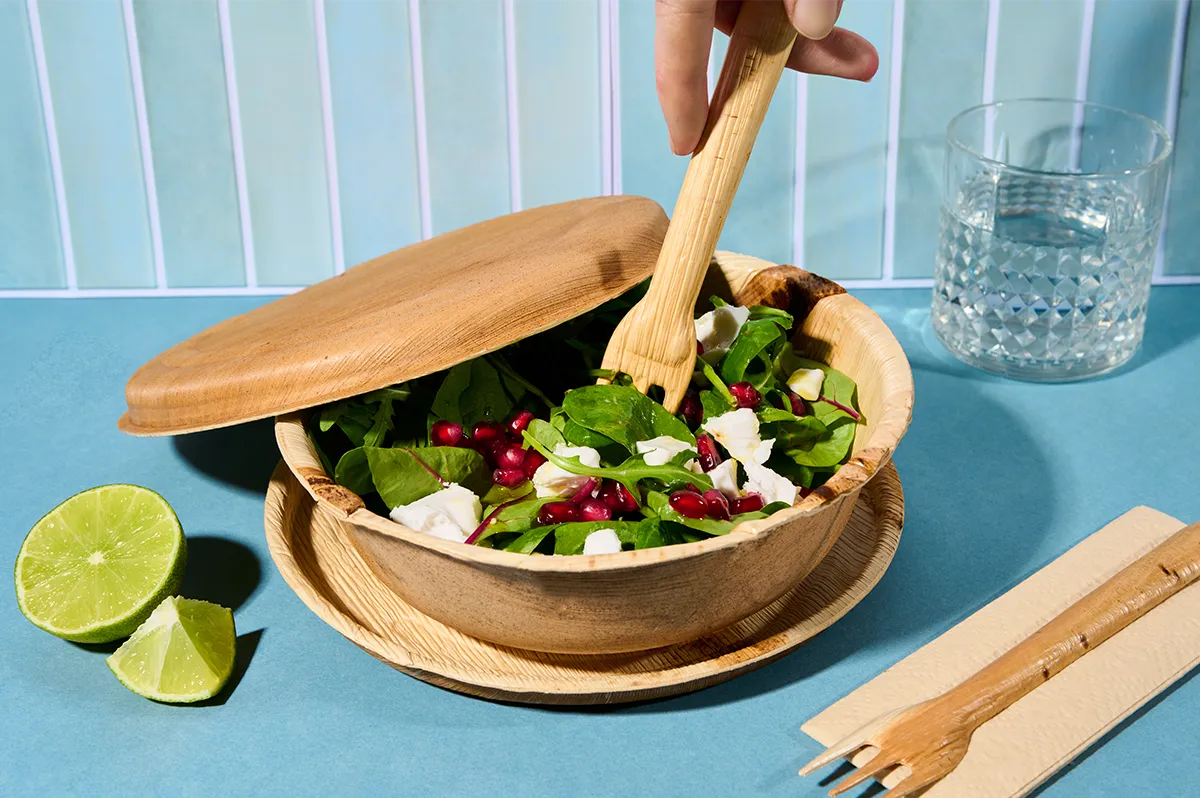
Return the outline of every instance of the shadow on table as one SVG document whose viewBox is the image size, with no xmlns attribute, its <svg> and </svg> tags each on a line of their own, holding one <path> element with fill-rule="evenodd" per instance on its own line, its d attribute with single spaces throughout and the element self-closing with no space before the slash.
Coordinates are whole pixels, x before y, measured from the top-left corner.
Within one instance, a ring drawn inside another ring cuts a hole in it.
<svg viewBox="0 0 1200 798">
<path fill-rule="evenodd" d="M 173 437 L 173 444 L 178 453 L 193 467 L 206 475 L 238 489 L 260 495 L 265 495 L 269 480 L 280 458 L 274 435 L 274 423 L 271 418 L 228 427 Z"/>
<path fill-rule="evenodd" d="M 882 645 L 910 652 L 1027 577 L 1044 557 L 1037 552 L 1056 513 L 1055 477 L 1043 452 L 1044 443 L 1032 438 L 1021 418 L 978 391 L 974 384 L 935 373 L 917 372 L 914 420 L 895 457 L 905 491 L 906 519 L 896 557 L 878 586 L 848 615 L 791 654 L 763 668 L 699 692 L 674 698 L 584 711 L 670 712 L 706 707 L 748 699 L 797 684 L 856 654 Z M 830 695 L 823 700 L 828 704 L 842 696 Z"/>
<path fill-rule="evenodd" d="M 258 557 L 251 549 L 239 542 L 221 537 L 206 535 L 188 536 L 188 563 L 180 595 L 188 598 L 204 600 L 226 607 L 235 612 L 255 593 L 262 579 L 262 567 Z"/>
<path fill-rule="evenodd" d="M 222 706 L 227 702 L 237 688 L 246 672 L 264 633 L 265 629 L 260 629 L 237 636 L 234 669 L 229 680 L 218 694 L 210 699 L 190 705 L 199 707 Z"/>
</svg>

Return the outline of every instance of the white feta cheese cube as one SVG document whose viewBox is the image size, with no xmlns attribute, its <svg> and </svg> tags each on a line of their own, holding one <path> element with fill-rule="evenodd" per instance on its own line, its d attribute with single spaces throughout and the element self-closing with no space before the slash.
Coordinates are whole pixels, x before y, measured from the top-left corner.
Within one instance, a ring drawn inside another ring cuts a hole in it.
<svg viewBox="0 0 1200 798">
<path fill-rule="evenodd" d="M 573 474 L 555 465 L 551 462 L 546 462 L 538 468 L 533 477 L 533 482 L 537 497 L 541 498 L 573 495 L 589 480 L 588 476 Z M 600 467 L 600 456 L 598 451 L 591 447 L 574 447 L 559 443 L 553 452 L 557 455 L 566 458 L 578 457 L 581 463 L 590 467 Z"/>
<path fill-rule="evenodd" d="M 702 428 L 709 433 L 729 452 L 732 457 L 742 463 L 753 462 L 764 462 L 770 454 L 774 439 L 770 439 L 770 443 L 762 441 L 759 435 L 759 421 L 753 410 L 746 408 L 739 408 L 706 421 Z"/>
<path fill-rule="evenodd" d="M 446 487 L 412 503 L 394 508 L 390 514 L 391 519 L 415 531 L 456 542 L 464 542 L 481 522 L 482 508 L 479 497 L 463 486 L 452 483 Z"/>
<path fill-rule="evenodd" d="M 749 317 L 749 308 L 737 306 L 722 306 L 704 314 L 695 321 L 696 336 L 703 349 L 702 359 L 711 364 L 715 364 L 724 356 Z"/>
<path fill-rule="evenodd" d="M 586 555 L 619 553 L 622 549 L 620 541 L 614 529 L 599 529 L 585 538 L 582 554 Z"/>
<path fill-rule="evenodd" d="M 789 505 L 794 504 L 799 490 L 790 480 L 767 467 L 758 463 L 744 463 L 747 478 L 742 490 L 748 493 L 752 492 L 760 494 L 763 499 L 764 505 L 776 502 L 783 502 Z"/>
<path fill-rule="evenodd" d="M 736 480 L 737 476 L 737 461 L 729 458 L 707 473 L 714 483 L 714 488 L 730 499 L 740 496 Z"/>
<path fill-rule="evenodd" d="M 805 369 L 801 368 L 794 371 L 787 380 L 787 384 L 790 390 L 806 401 L 815 401 L 820 397 L 824 379 L 824 372 L 819 369 Z"/>
<path fill-rule="evenodd" d="M 643 454 L 646 463 L 653 466 L 664 465 L 679 453 L 690 450 L 694 450 L 694 445 L 666 435 L 651 439 L 637 442 L 636 447 L 638 453 Z"/>
</svg>

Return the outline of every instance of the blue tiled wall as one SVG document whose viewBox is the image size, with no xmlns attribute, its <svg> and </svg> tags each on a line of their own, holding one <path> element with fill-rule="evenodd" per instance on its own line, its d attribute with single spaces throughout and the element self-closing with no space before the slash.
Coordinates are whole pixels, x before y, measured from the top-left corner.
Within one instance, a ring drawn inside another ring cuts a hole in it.
<svg viewBox="0 0 1200 798">
<path fill-rule="evenodd" d="M 652 196 L 670 212 L 687 162 L 670 154 L 653 81 L 653 0 L 0 0 L 0 292 L 275 292 L 307 284 L 391 249 L 510 210 L 614 191 Z M 841 23 L 867 36 L 880 51 L 881 69 L 870 85 L 786 74 L 765 120 L 721 245 L 861 284 L 906 285 L 932 274 L 944 128 L 953 113 L 991 97 L 1078 96 L 1139 111 L 1177 129 L 1177 155 L 1161 280 L 1200 280 L 1200 226 L 1184 222 L 1200 207 L 1200 98 L 1200 15 L 1189 16 L 1188 0 L 848 0 Z M 713 61 L 724 58 L 725 38 L 716 36 Z"/>
</svg>

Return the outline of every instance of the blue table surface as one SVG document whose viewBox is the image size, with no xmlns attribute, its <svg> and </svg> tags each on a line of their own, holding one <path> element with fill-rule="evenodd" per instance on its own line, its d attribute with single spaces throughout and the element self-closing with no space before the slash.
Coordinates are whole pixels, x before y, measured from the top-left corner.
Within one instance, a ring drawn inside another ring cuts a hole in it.
<svg viewBox="0 0 1200 798">
<path fill-rule="evenodd" d="M 878 587 L 839 623 L 779 662 L 699 693 L 635 706 L 588 709 L 548 709 L 500 705 L 444 691 L 399 673 L 365 654 L 318 619 L 288 588 L 270 561 L 261 525 L 264 488 L 277 458 L 269 422 L 175 439 L 136 439 L 117 431 L 125 380 L 139 365 L 178 340 L 265 300 L 248 298 L 25 300 L 0 301 L 0 439 L 7 466 L 0 484 L 0 561 L 12 563 L 27 529 L 45 512 L 76 491 L 107 482 L 134 482 L 160 491 L 175 506 L 191 542 L 186 594 L 235 608 L 241 666 L 232 687 L 208 706 L 178 707 L 156 704 L 125 691 L 103 664 L 105 653 L 55 639 L 23 620 L 10 589 L 0 589 L 0 795 L 255 795 L 818 796 L 828 788 L 795 772 L 821 748 L 799 731 L 802 722 L 950 627 L 1127 509 L 1143 503 L 1190 522 L 1200 518 L 1195 452 L 1200 451 L 1200 286 L 1154 289 L 1145 343 L 1135 362 L 1117 374 L 1085 383 L 1051 386 L 1006 381 L 966 369 L 947 355 L 928 330 L 928 291 L 860 292 L 896 332 L 912 362 L 917 394 L 912 425 L 895 456 L 907 498 L 907 519 L 898 555 Z M 1200 779 L 1196 750 L 1200 684 L 1186 677 L 1042 788 L 1044 796 L 1186 795 Z"/>
</svg>

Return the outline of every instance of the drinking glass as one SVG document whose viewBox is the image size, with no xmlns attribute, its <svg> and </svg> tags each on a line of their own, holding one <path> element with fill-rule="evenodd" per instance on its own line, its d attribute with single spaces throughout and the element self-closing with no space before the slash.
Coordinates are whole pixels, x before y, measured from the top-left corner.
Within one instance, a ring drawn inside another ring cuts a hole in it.
<svg viewBox="0 0 1200 798">
<path fill-rule="evenodd" d="M 941 224 L 932 305 L 932 326 L 938 338 L 958 359 L 985 370 L 1027 380 L 1058 382 L 1088 378 L 1117 368 L 1134 356 L 1143 336 L 1151 279 L 1159 240 L 1172 146 L 1168 132 L 1151 119 L 1115 108 L 1073 100 L 1027 99 L 982 105 L 960 113 L 948 125 Z"/>
</svg>

